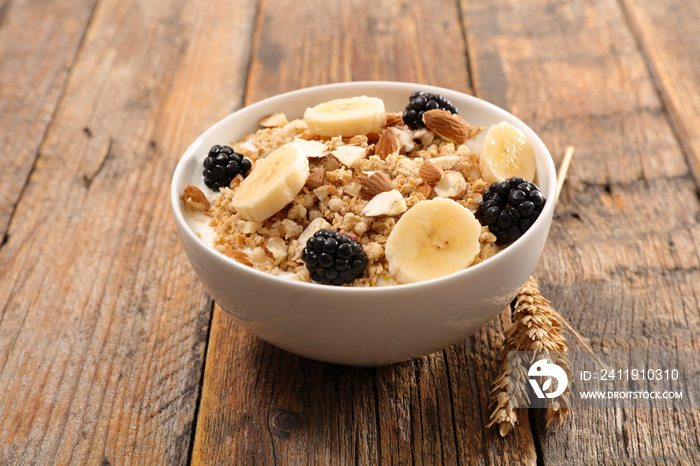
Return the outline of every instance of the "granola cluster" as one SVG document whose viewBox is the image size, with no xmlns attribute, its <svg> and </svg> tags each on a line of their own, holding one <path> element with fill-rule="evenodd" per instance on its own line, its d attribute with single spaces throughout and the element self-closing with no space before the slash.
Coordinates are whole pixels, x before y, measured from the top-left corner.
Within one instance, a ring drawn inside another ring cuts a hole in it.
<svg viewBox="0 0 700 466">
<path fill-rule="evenodd" d="M 303 119 L 289 122 L 279 115 L 273 124 L 232 143 L 233 148 L 255 162 L 265 157 L 277 148 L 295 139 L 323 143 L 327 149 L 309 160 L 310 175 L 305 185 L 291 203 L 271 217 L 261 222 L 245 220 L 238 215 L 231 201 L 243 177 L 237 177 L 214 198 L 207 213 L 211 217 L 210 224 L 215 230 L 214 249 L 262 271 L 287 278 L 310 282 L 310 275 L 300 257 L 310 224 L 345 233 L 357 239 L 367 256 L 368 264 L 363 276 L 349 286 L 379 286 L 397 283 L 390 272 L 384 249 L 388 236 L 401 214 L 369 215 L 365 209 L 369 201 L 366 190 L 378 189 L 369 181 L 376 172 L 394 189 L 400 191 L 408 210 L 419 201 L 439 196 L 450 197 L 473 213 L 477 212 L 482 195 L 489 185 L 480 176 L 478 155 L 465 144 L 458 145 L 424 128 L 413 130 L 405 126 L 399 114 L 389 114 L 386 127 L 378 134 L 361 135 L 348 138 L 316 136 L 309 132 Z M 480 249 L 472 264 L 476 264 L 496 254 L 500 248 L 496 243 L 496 237 L 483 226 L 479 239 Z M 352 145 L 366 149 L 366 155 L 349 166 L 343 163 L 330 152 L 344 145 Z M 436 166 L 446 174 L 451 173 L 457 181 L 448 190 L 436 187 L 427 170 Z M 424 166 L 429 159 L 434 166 Z M 480 131 L 475 129 L 473 137 Z"/>
</svg>

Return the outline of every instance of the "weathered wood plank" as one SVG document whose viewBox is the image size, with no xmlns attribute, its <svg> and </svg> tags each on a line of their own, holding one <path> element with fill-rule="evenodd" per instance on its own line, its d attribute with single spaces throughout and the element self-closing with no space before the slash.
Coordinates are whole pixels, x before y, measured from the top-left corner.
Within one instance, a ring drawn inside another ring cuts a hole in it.
<svg viewBox="0 0 700 466">
<path fill-rule="evenodd" d="M 458 15 L 455 6 L 445 1 L 428 4 L 424 2 L 399 2 L 387 0 L 371 3 L 359 0 L 338 3 L 328 1 L 322 5 L 288 1 L 263 3 L 256 33 L 254 47 L 257 52 L 250 66 L 250 76 L 245 103 L 252 103 L 279 93 L 310 86 L 336 82 L 370 80 L 391 80 L 436 85 L 470 93 L 469 78 L 465 54 L 465 46 Z M 297 27 L 302 24 L 309 27 Z"/>
<path fill-rule="evenodd" d="M 696 183 L 700 188 L 700 106 L 700 97 L 697 92 L 700 87 L 700 67 L 697 62 L 700 39 L 700 31 L 696 26 L 700 20 L 700 3 L 675 0 L 654 1 L 642 0 L 624 0 L 623 4 L 636 38 L 639 42 L 661 93 L 661 96 L 685 151 L 690 166 L 695 176 Z"/>
<path fill-rule="evenodd" d="M 202 130 L 241 104 L 245 77 L 236 71 L 248 60 L 250 37 L 254 6 L 244 1 L 188 4 L 167 0 L 149 2 L 104 0 L 99 3 L 50 128 L 42 142 L 35 167 L 14 213 L 6 243 L 0 249 L 0 430 L 0 464 L 185 464 L 191 443 L 211 305 L 178 244 L 168 202 L 170 177 L 180 155 Z"/>
<path fill-rule="evenodd" d="M 499 346 L 505 317 L 487 326 L 477 336 L 447 350 L 413 361 L 375 369 L 342 367 L 306 360 L 282 351 L 252 337 L 217 307 L 214 314 L 192 462 L 218 465 L 232 460 L 305 464 L 405 464 L 409 463 L 482 464 L 504 463 L 535 464 L 536 454 L 526 414 L 512 436 L 501 441 L 496 431 L 483 429 L 490 415 L 488 394 L 494 373 L 495 349 Z M 381 1 L 370 6 L 365 2 L 327 2 L 323 6 L 289 1 L 261 3 L 245 102 L 251 103 L 278 93 L 312 85 L 351 80 L 374 79 L 416 81 L 471 92 L 465 44 L 458 11 L 452 2 L 403 2 Z"/>
<path fill-rule="evenodd" d="M 40 8 L 36 1 L 7 1 L 0 3 L 0 151 L 3 168 L 0 172 L 0 245 L 6 233 L 11 217 L 36 158 L 40 144 L 50 122 L 65 84 L 66 78 L 93 12 L 95 0 L 75 0 L 45 3 Z"/>
<path fill-rule="evenodd" d="M 477 95 L 504 105 L 533 127 L 542 137 L 557 160 L 569 143 L 577 148 L 565 189 L 558 205 L 549 240 L 537 270 L 543 292 L 568 320 L 590 338 L 594 349 L 619 350 L 697 350 L 700 315 L 700 248 L 698 222 L 700 207 L 692 174 L 636 39 L 618 2 L 606 0 L 587 2 L 531 1 L 526 4 L 508 0 L 462 2 Z M 610 409 L 577 411 L 573 422 L 568 422 L 554 435 L 546 436 L 541 418 L 535 426 L 545 464 L 591 461 L 646 463 L 667 460 L 690 464 L 698 462 L 697 410 L 658 410 Z M 676 64 L 681 83 L 693 78 L 693 72 L 682 71 L 695 65 L 691 57 Z M 696 96 L 678 87 L 676 98 L 693 100 Z"/>
</svg>

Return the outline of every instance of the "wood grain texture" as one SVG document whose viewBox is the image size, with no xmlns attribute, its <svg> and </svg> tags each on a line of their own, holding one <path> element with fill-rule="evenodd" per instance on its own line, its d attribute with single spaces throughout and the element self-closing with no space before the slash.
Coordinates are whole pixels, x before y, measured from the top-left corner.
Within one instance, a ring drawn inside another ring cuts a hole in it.
<svg viewBox="0 0 700 466">
<path fill-rule="evenodd" d="M 504 0 L 462 2 L 477 95 L 506 106 L 539 133 L 557 161 L 570 143 L 576 150 L 545 251 L 536 270 L 543 292 L 572 324 L 590 338 L 593 349 L 618 350 L 697 350 L 700 315 L 700 204 L 691 169 L 681 149 L 690 142 L 682 131 L 676 133 L 637 40 L 647 29 L 631 30 L 619 3 L 614 1 L 570 2 L 543 0 L 524 3 Z M 545 436 L 543 420 L 538 418 L 536 436 L 544 463 L 562 464 L 590 461 L 645 464 L 660 461 L 698 463 L 700 444 L 697 431 L 698 409 L 670 410 L 598 409 L 576 411 L 574 421 L 566 423 L 555 435 Z M 678 71 L 695 66 L 695 58 L 682 57 L 674 63 Z M 678 99 L 694 93 L 676 89 Z"/>
<path fill-rule="evenodd" d="M 370 80 L 389 80 L 438 85 L 460 91 L 471 93 L 459 11 L 452 2 L 442 1 L 432 3 L 385 0 L 371 3 L 363 0 L 354 0 L 339 2 L 314 1 L 304 2 L 262 0 L 254 42 L 255 54 L 251 62 L 246 98 L 246 105 L 283 92 L 310 86 L 336 82 Z"/>
<path fill-rule="evenodd" d="M 148 2 L 107 0 L 99 2 L 47 134 L 43 139 L 35 165 L 14 212 L 7 240 L 0 249 L 0 425 L 0 464 L 186 464 L 191 443 L 212 304 L 187 262 L 177 238 L 169 206 L 169 181 L 178 158 L 200 132 L 241 104 L 245 76 L 229 71 L 248 60 L 250 41 L 241 40 L 239 23 L 252 25 L 253 8 L 248 2 L 208 2 L 187 5 L 167 0 Z M 51 67 L 67 66 L 62 58 L 56 66 L 50 54 L 41 54 Z M 71 23 L 78 20 L 66 10 L 62 20 Z"/>
<path fill-rule="evenodd" d="M 241 329 L 228 314 L 217 307 L 214 313 L 193 455 L 194 464 L 220 464 L 232 462 L 295 464 L 435 464 L 496 464 L 507 461 L 519 464 L 535 464 L 536 454 L 526 414 L 508 439 L 500 439 L 496 431 L 484 429 L 490 415 L 488 394 L 495 367 L 491 364 L 501 340 L 505 317 L 489 325 L 477 335 L 447 350 L 409 362 L 381 368 L 351 368 L 320 363 L 297 357 L 264 343 Z M 274 94 L 316 84 L 353 80 L 373 79 L 418 81 L 471 92 L 460 13 L 453 2 L 380 2 L 369 7 L 365 2 L 265 2 L 261 3 L 245 102 L 251 103 Z"/>
<path fill-rule="evenodd" d="M 697 62 L 698 58 L 697 48 L 700 43 L 700 31 L 696 26 L 700 20 L 700 3 L 675 0 L 654 1 L 642 0 L 624 0 L 623 4 L 633 30 L 647 59 L 648 64 L 659 88 L 663 101 L 677 132 L 695 177 L 696 183 L 700 189 L 700 98 L 700 67 Z"/>
<path fill-rule="evenodd" d="M 0 151 L 3 168 L 0 172 L 0 244 L 4 238 L 13 212 L 36 158 L 40 144 L 50 122 L 64 87 L 68 71 L 73 62 L 93 11 L 95 0 L 73 0 L 45 3 L 41 6 L 35 1 L 7 1 L 0 3 Z"/>
</svg>

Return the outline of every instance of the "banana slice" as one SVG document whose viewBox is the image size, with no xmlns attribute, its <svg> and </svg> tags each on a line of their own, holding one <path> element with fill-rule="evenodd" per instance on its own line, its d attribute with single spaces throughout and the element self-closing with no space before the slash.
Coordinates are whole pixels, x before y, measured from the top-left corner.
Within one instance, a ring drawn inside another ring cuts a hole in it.
<svg viewBox="0 0 700 466">
<path fill-rule="evenodd" d="M 386 242 L 385 251 L 391 273 L 401 283 L 412 283 L 439 277 L 459 271 L 470 265 L 479 251 L 479 238 L 481 231 L 480 223 L 469 210 L 451 199 L 436 198 L 418 202 L 401 217 L 392 230 Z"/>
<path fill-rule="evenodd" d="M 322 136 L 330 137 L 335 136 L 349 137 L 357 135 L 365 135 L 371 133 L 377 133 L 386 123 L 386 114 L 383 100 L 373 97 L 361 96 L 350 98 L 331 100 L 306 109 L 303 117 L 310 132 Z"/>
<path fill-rule="evenodd" d="M 490 127 L 486 134 L 480 154 L 480 170 L 485 181 L 490 184 L 513 177 L 521 177 L 529 181 L 534 181 L 536 168 L 535 152 L 523 132 L 508 122 L 504 121 Z"/>
<path fill-rule="evenodd" d="M 261 222 L 278 212 L 294 199 L 306 182 L 309 175 L 309 163 L 305 151 L 295 142 L 291 142 L 276 149 L 263 159 L 257 161 L 249 175 L 241 182 L 231 202 L 238 213 L 245 220 Z"/>
</svg>

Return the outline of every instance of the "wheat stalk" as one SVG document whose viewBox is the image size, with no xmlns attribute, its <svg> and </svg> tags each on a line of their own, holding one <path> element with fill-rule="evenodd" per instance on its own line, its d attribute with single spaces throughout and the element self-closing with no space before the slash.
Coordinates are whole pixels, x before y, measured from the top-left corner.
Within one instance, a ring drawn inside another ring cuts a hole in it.
<svg viewBox="0 0 700 466">
<path fill-rule="evenodd" d="M 488 426 L 498 425 L 501 437 L 507 435 L 517 422 L 516 408 L 525 406 L 529 401 L 528 395 L 527 368 L 536 359 L 546 356 L 549 360 L 563 368 L 571 380 L 568 358 L 565 353 L 567 349 L 566 342 L 562 332 L 562 324 L 557 313 L 549 305 L 549 301 L 542 295 L 534 278 L 530 277 L 517 295 L 512 318 L 513 322 L 505 332 L 505 340 L 499 358 L 499 374 L 495 380 L 491 395 L 493 409 Z M 568 415 L 571 392 L 568 386 L 566 391 L 555 400 L 548 399 L 545 414 L 547 430 L 553 425 L 561 426 Z M 526 363 L 521 361 L 509 370 L 508 352 L 535 352 L 536 357 Z"/>
</svg>

